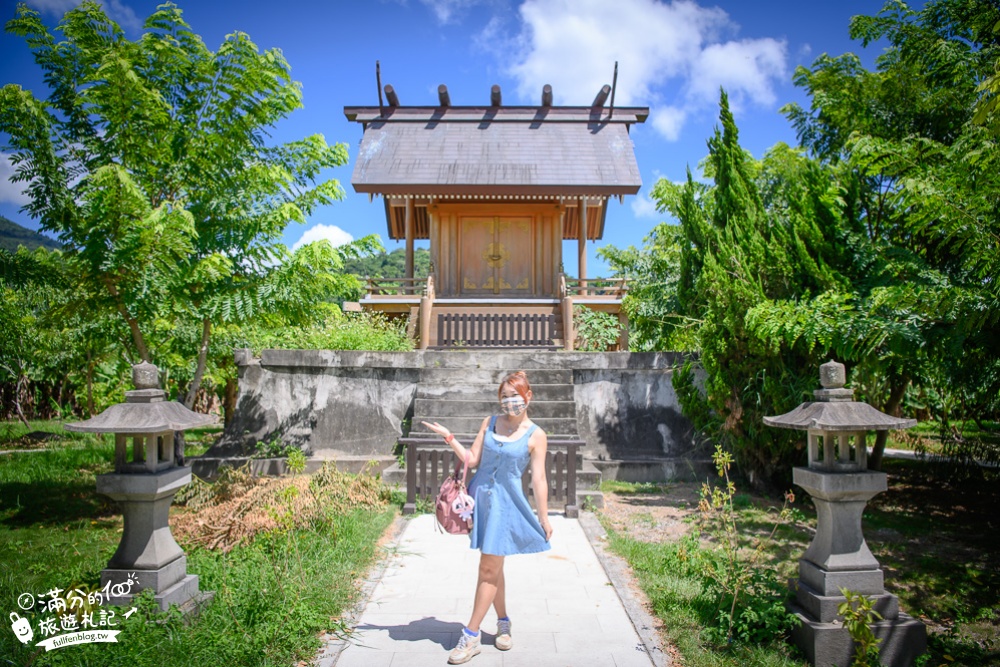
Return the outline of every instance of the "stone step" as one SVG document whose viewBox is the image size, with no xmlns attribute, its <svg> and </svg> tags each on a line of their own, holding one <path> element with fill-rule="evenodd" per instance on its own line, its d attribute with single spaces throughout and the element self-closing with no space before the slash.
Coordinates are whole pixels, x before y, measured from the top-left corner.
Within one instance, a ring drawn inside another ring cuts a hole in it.
<svg viewBox="0 0 1000 667">
<path fill-rule="evenodd" d="M 477 417 L 481 419 L 486 416 L 499 413 L 499 403 L 495 400 L 481 399 L 459 400 L 452 399 L 448 400 L 439 399 L 417 398 L 414 402 L 414 414 L 436 415 L 440 418 L 465 417 Z M 539 418 L 553 418 L 576 419 L 576 407 L 574 401 L 556 401 L 532 400 L 528 411 L 533 422 Z"/>
<path fill-rule="evenodd" d="M 433 432 L 423 426 L 421 422 L 426 421 L 432 423 L 436 422 L 447 428 L 457 436 L 462 435 L 474 435 L 478 433 L 486 414 L 474 417 L 460 416 L 443 416 L 439 414 L 429 415 L 415 413 L 412 419 L 410 435 L 415 437 L 432 436 Z M 567 418 L 531 417 L 533 421 L 551 437 L 557 434 L 563 435 L 575 439 L 578 428 L 576 418 Z"/>
<path fill-rule="evenodd" d="M 436 385 L 447 385 L 452 382 L 459 381 L 464 383 L 492 385 L 495 393 L 502 378 L 518 368 L 500 369 L 476 367 L 460 367 L 448 368 L 423 368 L 420 372 L 421 384 Z M 532 388 L 536 384 L 573 384 L 573 369 L 534 369 L 524 368 Z"/>
<path fill-rule="evenodd" d="M 474 398 L 497 401 L 499 384 L 478 384 L 465 381 L 456 377 L 451 381 L 436 383 L 429 383 L 421 382 L 418 386 L 415 393 L 415 399 L 436 399 L 447 400 L 451 399 L 468 400 Z M 539 384 L 531 383 L 533 401 L 574 401 L 574 387 L 570 384 Z"/>
</svg>

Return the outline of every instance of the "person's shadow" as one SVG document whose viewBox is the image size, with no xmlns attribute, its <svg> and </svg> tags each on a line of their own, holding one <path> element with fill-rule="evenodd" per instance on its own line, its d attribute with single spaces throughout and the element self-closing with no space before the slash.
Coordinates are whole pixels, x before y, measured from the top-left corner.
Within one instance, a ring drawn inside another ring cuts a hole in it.
<svg viewBox="0 0 1000 667">
<path fill-rule="evenodd" d="M 442 621 L 434 617 L 425 617 L 418 620 L 414 620 L 404 625 L 378 625 L 367 623 L 356 626 L 356 631 L 387 631 L 392 641 L 411 642 L 429 640 L 448 650 L 454 648 L 463 629 L 463 623 Z M 487 638 L 491 645 L 495 637 L 481 630 L 483 644 L 487 646 Z M 364 646 L 364 641 L 354 642 L 359 646 Z"/>
</svg>

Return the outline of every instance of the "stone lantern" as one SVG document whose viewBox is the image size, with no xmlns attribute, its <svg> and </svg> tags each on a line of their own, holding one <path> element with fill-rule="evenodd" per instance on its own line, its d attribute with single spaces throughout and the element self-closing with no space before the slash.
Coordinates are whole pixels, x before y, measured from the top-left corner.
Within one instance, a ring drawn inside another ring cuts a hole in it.
<svg viewBox="0 0 1000 667">
<path fill-rule="evenodd" d="M 191 481 L 191 467 L 176 465 L 174 453 L 174 433 L 216 422 L 214 416 L 197 414 L 180 403 L 166 400 L 166 392 L 159 388 L 158 368 L 146 362 L 133 366 L 134 391 L 126 391 L 126 402 L 114 405 L 89 420 L 64 425 L 70 432 L 113 433 L 115 437 L 114 473 L 97 476 L 97 491 L 119 502 L 124 513 L 124 530 L 118 549 L 101 574 L 102 587 L 110 583 L 111 603 L 126 606 L 139 591 L 152 587 L 157 602 L 164 611 L 173 603 L 187 610 L 195 603 L 210 600 L 211 593 L 199 592 L 198 576 L 186 573 L 186 556 L 172 536 L 168 522 L 170 505 L 176 492 Z M 132 447 L 127 442 L 131 435 Z"/>
<path fill-rule="evenodd" d="M 814 391 L 815 401 L 804 403 L 785 415 L 763 418 L 768 426 L 808 431 L 808 466 L 793 468 L 793 481 L 811 495 L 817 512 L 817 530 L 812 542 L 799 562 L 799 580 L 794 584 L 797 604 L 792 607 L 801 622 L 792 636 L 814 665 L 848 667 L 854 656 L 853 642 L 837 613 L 837 606 L 845 600 L 841 588 L 873 598 L 875 609 L 884 619 L 874 623 L 872 630 L 879 639 L 880 662 L 887 667 L 902 667 L 911 664 L 926 648 L 926 629 L 922 623 L 899 611 L 898 598 L 885 592 L 883 573 L 865 541 L 862 531 L 862 515 L 868 500 L 888 488 L 886 473 L 867 470 L 866 431 L 908 428 L 916 424 L 916 420 L 895 418 L 877 410 L 866 403 L 853 401 L 853 389 L 845 388 L 845 366 L 831 361 L 819 367 L 822 389 Z"/>
</svg>

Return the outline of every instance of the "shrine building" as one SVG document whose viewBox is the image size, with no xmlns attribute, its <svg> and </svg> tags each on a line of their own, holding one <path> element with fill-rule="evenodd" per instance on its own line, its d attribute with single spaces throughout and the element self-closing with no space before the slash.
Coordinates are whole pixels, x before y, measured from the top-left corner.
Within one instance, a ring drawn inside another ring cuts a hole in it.
<svg viewBox="0 0 1000 667">
<path fill-rule="evenodd" d="M 389 239 L 405 240 L 405 275 L 368 279 L 366 293 L 357 307 L 397 316 L 408 315 L 420 349 L 460 347 L 574 349 L 573 309 L 577 304 L 616 315 L 623 326 L 618 349 L 627 349 L 627 322 L 620 306 L 626 289 L 623 279 L 590 278 L 586 271 L 586 241 L 603 238 L 609 201 L 638 193 L 641 181 L 629 133 L 630 125 L 646 121 L 648 107 L 615 107 L 611 86 L 602 87 L 591 106 L 553 106 L 551 86 L 543 87 L 540 106 L 504 106 L 499 86 L 492 87 L 488 106 L 452 106 L 446 86 L 439 86 L 437 106 L 402 106 L 391 85 L 384 88 L 387 102 L 375 107 L 344 107 L 347 119 L 362 124 L 363 132 L 351 181 L 354 191 L 383 199 Z M 431 268 L 428 278 L 414 278 L 414 241 L 429 240 Z M 577 240 L 579 275 L 572 277 L 563 272 L 563 240 Z"/>
</svg>

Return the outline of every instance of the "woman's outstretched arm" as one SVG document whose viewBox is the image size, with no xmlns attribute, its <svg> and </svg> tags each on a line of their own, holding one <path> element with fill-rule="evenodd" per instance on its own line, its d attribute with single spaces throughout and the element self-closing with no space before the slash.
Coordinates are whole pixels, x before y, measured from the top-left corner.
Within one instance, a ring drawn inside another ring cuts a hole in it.
<svg viewBox="0 0 1000 667">
<path fill-rule="evenodd" d="M 450 445 L 461 461 L 466 461 L 469 467 L 473 468 L 479 465 L 481 457 L 483 441 L 490 417 L 484 418 L 484 420 L 472 446 L 467 450 L 456 438 L 452 437 L 450 430 L 436 422 L 432 423 L 422 422 L 424 426 L 445 438 L 446 443 Z"/>
</svg>

